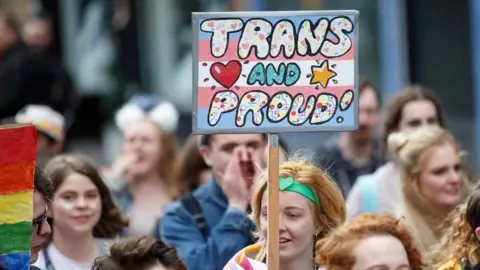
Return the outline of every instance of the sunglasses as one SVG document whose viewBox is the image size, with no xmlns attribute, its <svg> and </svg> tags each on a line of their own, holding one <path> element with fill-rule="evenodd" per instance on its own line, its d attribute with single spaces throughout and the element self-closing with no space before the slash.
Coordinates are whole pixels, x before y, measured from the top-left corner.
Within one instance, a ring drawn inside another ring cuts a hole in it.
<svg viewBox="0 0 480 270">
<path fill-rule="evenodd" d="M 37 231 L 37 235 L 41 235 L 42 230 L 43 226 L 47 220 L 48 214 L 47 216 L 48 210 L 48 206 L 45 206 L 45 210 L 43 214 L 39 217 L 33 220 L 32 221 L 32 225 L 38 225 Z"/>
</svg>

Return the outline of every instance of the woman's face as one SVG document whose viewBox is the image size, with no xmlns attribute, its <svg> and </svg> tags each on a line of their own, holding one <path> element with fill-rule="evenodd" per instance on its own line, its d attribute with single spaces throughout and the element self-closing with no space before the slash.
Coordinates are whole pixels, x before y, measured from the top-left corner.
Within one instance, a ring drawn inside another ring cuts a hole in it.
<svg viewBox="0 0 480 270">
<path fill-rule="evenodd" d="M 280 239 L 279 248 L 279 255 L 281 260 L 290 260 L 313 252 L 314 236 L 316 233 L 316 228 L 314 220 L 314 216 L 312 210 L 314 207 L 313 203 L 303 196 L 295 192 L 287 191 L 279 191 L 279 235 Z M 261 218 L 260 216 L 261 231 L 263 238 L 267 241 L 268 227 L 267 205 L 268 203 L 267 192 L 264 192 L 261 204 Z"/>
<path fill-rule="evenodd" d="M 355 263 L 352 268 L 352 270 L 410 270 L 407 253 L 402 243 L 396 238 L 390 235 L 377 235 L 365 239 L 359 242 L 353 251 L 355 258 Z"/>
<path fill-rule="evenodd" d="M 143 120 L 131 124 L 124 132 L 123 148 L 122 155 L 134 155 L 134 161 L 129 167 L 129 171 L 134 175 L 142 175 L 150 173 L 154 170 L 156 170 L 160 159 L 160 141 L 159 128 L 153 123 L 147 120 Z"/>
<path fill-rule="evenodd" d="M 62 229 L 63 230 L 70 230 L 79 233 L 91 232 L 100 219 L 102 210 L 102 204 L 101 197 L 97 188 L 91 180 L 84 175 L 77 173 L 73 173 L 66 177 L 64 181 L 57 190 L 54 195 L 54 201 L 52 205 L 50 214 L 54 221 L 54 226 Z"/>
<path fill-rule="evenodd" d="M 407 132 L 418 129 L 423 126 L 434 125 L 439 125 L 438 113 L 435 106 L 432 101 L 426 100 L 416 100 L 408 103 L 403 107 L 401 114 L 401 119 L 398 128 L 398 132 Z"/>
<path fill-rule="evenodd" d="M 420 174 L 419 183 L 419 189 L 423 196 L 434 205 L 440 208 L 446 208 L 448 209 L 456 205 L 460 202 L 462 195 L 462 171 L 460 158 L 455 148 L 450 144 L 444 144 L 446 145 L 436 146 L 428 150 L 424 153 L 425 157 Z"/>
</svg>

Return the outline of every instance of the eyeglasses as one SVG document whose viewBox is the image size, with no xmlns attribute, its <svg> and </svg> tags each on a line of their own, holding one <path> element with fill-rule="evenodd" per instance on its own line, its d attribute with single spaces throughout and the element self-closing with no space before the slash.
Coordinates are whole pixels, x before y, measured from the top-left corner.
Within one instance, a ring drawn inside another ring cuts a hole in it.
<svg viewBox="0 0 480 270">
<path fill-rule="evenodd" d="M 42 230 L 43 226 L 45 223 L 47 219 L 48 215 L 47 216 L 48 210 L 48 206 L 45 206 L 45 210 L 43 214 L 39 217 L 35 219 L 32 220 L 32 225 L 38 225 L 37 231 L 37 235 L 41 235 Z"/>
</svg>

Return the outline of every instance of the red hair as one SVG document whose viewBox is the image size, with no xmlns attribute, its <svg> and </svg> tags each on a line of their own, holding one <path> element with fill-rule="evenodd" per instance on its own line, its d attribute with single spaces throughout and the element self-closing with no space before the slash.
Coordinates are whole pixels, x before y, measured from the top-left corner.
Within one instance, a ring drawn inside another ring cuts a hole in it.
<svg viewBox="0 0 480 270">
<path fill-rule="evenodd" d="M 422 267 L 421 255 L 414 245 L 413 240 L 407 230 L 400 222 L 400 220 L 386 214 L 381 214 L 377 215 L 371 214 L 364 214 L 360 216 L 352 219 L 348 222 L 334 230 L 324 238 L 317 242 L 316 253 L 316 264 L 324 267 L 328 270 L 342 270 L 351 269 L 355 262 L 355 257 L 353 253 L 354 248 L 363 240 L 373 236 L 382 235 L 390 235 L 398 239 L 403 245 L 407 254 L 409 263 L 411 268 L 416 269 Z"/>
</svg>

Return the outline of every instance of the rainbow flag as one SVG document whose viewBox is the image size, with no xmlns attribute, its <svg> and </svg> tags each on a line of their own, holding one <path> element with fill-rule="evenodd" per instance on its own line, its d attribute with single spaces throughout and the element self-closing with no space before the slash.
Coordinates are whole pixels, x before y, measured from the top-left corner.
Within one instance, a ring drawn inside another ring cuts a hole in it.
<svg viewBox="0 0 480 270">
<path fill-rule="evenodd" d="M 34 126 L 28 125 L 11 125 L 0 127 L 0 218 L 0 264 L 8 269 L 23 270 L 28 270 L 30 267 L 30 256 L 32 227 L 34 176 L 36 153 L 36 130 Z"/>
</svg>

